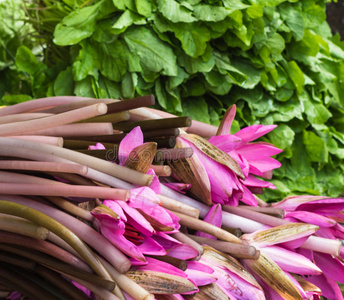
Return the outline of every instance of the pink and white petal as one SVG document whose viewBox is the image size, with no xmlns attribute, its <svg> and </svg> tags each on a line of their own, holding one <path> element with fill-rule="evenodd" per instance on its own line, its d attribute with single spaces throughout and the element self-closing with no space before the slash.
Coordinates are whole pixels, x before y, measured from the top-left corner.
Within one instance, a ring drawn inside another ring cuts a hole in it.
<svg viewBox="0 0 344 300">
<path fill-rule="evenodd" d="M 131 151 L 136 147 L 142 145 L 144 141 L 143 134 L 140 127 L 138 126 L 134 128 L 122 139 L 120 143 L 118 153 L 119 153 L 119 157 L 120 165 L 124 165 L 125 161 L 129 156 Z"/>
<path fill-rule="evenodd" d="M 271 131 L 278 126 L 276 125 L 252 125 L 242 129 L 236 133 L 234 135 L 242 139 L 241 144 L 243 145 L 254 140 L 255 140 Z"/>
<path fill-rule="evenodd" d="M 257 200 L 251 191 L 244 185 L 242 185 L 243 193 L 242 198 L 240 200 L 244 203 L 251 206 L 257 206 Z"/>
<path fill-rule="evenodd" d="M 337 223 L 333 220 L 315 213 L 306 211 L 293 211 L 295 212 L 290 212 L 286 214 L 286 217 L 292 217 L 302 222 L 316 225 L 320 227 L 331 227 L 336 225 Z"/>
<path fill-rule="evenodd" d="M 199 254 L 199 252 L 191 246 L 187 244 L 177 244 L 172 247 L 168 249 L 167 250 L 167 255 L 169 256 L 183 260 L 187 260 L 192 259 L 198 256 Z"/>
<path fill-rule="evenodd" d="M 118 203 L 126 213 L 128 222 L 129 223 L 135 228 L 141 232 L 145 235 L 150 236 L 155 232 L 154 228 L 151 225 L 136 209 L 131 207 L 125 202 L 121 201 L 122 202 L 118 202 Z"/>
<path fill-rule="evenodd" d="M 328 278 L 330 278 L 338 282 L 343 283 L 344 283 L 344 265 L 339 259 L 335 258 L 330 255 L 329 254 L 316 252 L 314 250 L 314 258 L 315 262 L 320 269 L 322 270 L 324 275 Z"/>
<path fill-rule="evenodd" d="M 88 149 L 91 150 L 104 150 L 106 149 L 104 145 L 100 143 L 96 143 L 96 145 L 89 145 Z"/>
<path fill-rule="evenodd" d="M 261 187 L 265 188 L 276 189 L 276 188 L 272 183 L 264 181 L 252 175 L 248 175 L 248 177 L 244 180 L 241 179 L 241 181 L 245 186 L 252 187 Z"/>
<path fill-rule="evenodd" d="M 160 194 L 162 193 L 161 186 L 158 176 L 156 175 L 154 170 L 153 169 L 149 169 L 147 173 L 148 175 L 152 175 L 154 176 L 151 184 L 150 187 L 156 194 Z"/>
<path fill-rule="evenodd" d="M 162 182 L 162 184 L 180 193 L 184 194 L 191 188 L 191 184 L 183 183 L 171 183 L 173 182 L 166 183 Z"/>
<path fill-rule="evenodd" d="M 188 278 L 192 280 L 197 286 L 201 286 L 205 285 L 210 284 L 217 281 L 217 277 L 213 275 L 197 270 L 189 269 L 188 269 L 184 271 L 187 274 Z"/>
<path fill-rule="evenodd" d="M 322 293 L 322 296 L 332 300 L 342 300 L 344 299 L 341 291 L 338 285 L 335 280 L 332 279 L 327 277 L 323 274 L 319 275 L 311 276 L 304 277 L 304 279 L 312 283 L 321 289 Z"/>
<path fill-rule="evenodd" d="M 148 255 L 156 255 L 161 256 L 166 255 L 166 250 L 158 243 L 155 240 L 148 236 L 144 236 L 144 239 L 142 244 L 138 246 L 138 248 L 143 254 Z"/>
<path fill-rule="evenodd" d="M 208 223 L 216 226 L 220 228 L 222 224 L 222 209 L 220 204 L 216 204 L 214 205 L 213 205 L 206 215 L 203 220 L 204 221 Z M 196 231 L 195 235 L 198 236 L 212 239 L 216 240 L 217 238 L 209 234 L 207 234 L 201 231 Z"/>
<path fill-rule="evenodd" d="M 280 268 L 284 271 L 290 272 L 303 275 L 317 275 L 322 273 L 321 269 L 318 267 L 308 259 L 302 255 L 292 251 L 283 248 L 278 246 L 270 246 L 259 249 L 265 253 L 280 266 Z"/>
<path fill-rule="evenodd" d="M 208 141 L 216 147 L 223 151 L 227 153 L 230 152 L 238 147 L 241 143 L 241 139 L 238 137 L 234 135 L 218 135 L 220 136 L 215 136 L 211 137 Z"/>
<path fill-rule="evenodd" d="M 270 157 L 263 158 L 259 158 L 259 157 L 255 160 L 248 161 L 250 168 L 249 172 L 254 175 L 261 176 L 266 172 L 281 167 L 281 163 L 275 159 Z"/>
<path fill-rule="evenodd" d="M 263 142 L 254 142 L 244 145 L 242 145 L 236 149 L 237 152 L 243 156 L 248 160 L 252 160 L 254 161 L 257 157 L 267 157 L 271 156 L 276 155 L 282 152 L 283 150 L 276 147 L 269 143 Z"/>
<path fill-rule="evenodd" d="M 113 200 L 104 200 L 102 204 L 108 207 L 112 210 L 118 215 L 120 216 L 120 219 L 126 222 L 127 220 L 126 216 L 120 205 L 119 205 L 117 201 Z"/>
<path fill-rule="evenodd" d="M 317 213 L 321 213 L 323 214 L 341 211 L 344 209 L 344 198 L 326 198 L 328 199 L 323 199 L 300 204 L 297 208 L 297 210 L 310 211 Z"/>
<path fill-rule="evenodd" d="M 222 120 L 218 130 L 217 133 L 217 135 L 228 135 L 230 134 L 231 126 L 236 114 L 236 105 L 234 104 L 227 109 Z"/>
<path fill-rule="evenodd" d="M 214 272 L 213 268 L 205 264 L 198 261 L 187 261 L 187 269 L 197 270 L 200 271 L 205 272 L 203 273 L 213 274 Z"/>
</svg>

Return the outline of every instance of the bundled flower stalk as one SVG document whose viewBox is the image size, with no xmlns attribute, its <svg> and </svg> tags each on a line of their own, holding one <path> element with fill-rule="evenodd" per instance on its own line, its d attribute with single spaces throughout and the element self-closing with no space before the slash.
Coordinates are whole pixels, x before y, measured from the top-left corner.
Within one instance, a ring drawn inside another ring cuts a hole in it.
<svg viewBox="0 0 344 300">
<path fill-rule="evenodd" d="M 149 108 L 154 102 L 154 97 L 150 95 L 125 101 L 71 97 L 54 97 L 34 100 L 0 109 L 0 295 L 10 299 L 139 299 L 318 299 L 322 296 L 331 299 L 343 299 L 338 283 L 344 283 L 343 215 L 344 199 L 315 196 L 290 196 L 282 201 L 270 204 L 261 201 L 258 196 L 266 188 L 277 188 L 264 179 L 272 178 L 272 170 L 281 166 L 272 156 L 282 151 L 270 144 L 256 140 L 276 127 L 272 125 L 253 125 L 231 134 L 231 125 L 235 115 L 235 105 L 228 109 L 219 128 L 197 122 L 191 123 L 190 117 L 177 117 Z"/>
</svg>

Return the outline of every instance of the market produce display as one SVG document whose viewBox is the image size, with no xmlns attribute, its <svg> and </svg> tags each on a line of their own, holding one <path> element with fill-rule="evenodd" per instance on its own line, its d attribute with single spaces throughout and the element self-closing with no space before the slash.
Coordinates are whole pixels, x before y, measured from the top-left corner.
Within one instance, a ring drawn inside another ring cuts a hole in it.
<svg viewBox="0 0 344 300">
<path fill-rule="evenodd" d="M 10 4 L 1 3 L 4 21 L 0 26 L 3 41 L 0 67 L 3 71 L 0 84 L 0 97 L 5 96 L 1 101 L 8 103 L 54 95 L 72 95 L 100 98 L 126 99 L 149 94 L 156 95 L 159 108 L 180 116 L 189 115 L 196 120 L 218 125 L 227 107 L 233 104 L 237 104 L 237 117 L 233 125 L 233 133 L 240 128 L 254 124 L 279 125 L 277 129 L 264 136 L 265 140 L 284 150 L 277 158 L 283 165 L 275 173 L 273 183 L 279 188 L 265 192 L 265 200 L 278 200 L 290 194 L 310 194 L 336 197 L 343 192 L 343 90 L 343 46 L 338 35 L 333 37 L 326 21 L 325 0 L 307 0 L 297 1 L 271 0 L 267 1 L 217 0 L 178 1 L 174 0 L 96 1 L 70 0 L 48 1 L 14 1 Z"/>
<path fill-rule="evenodd" d="M 220 125 L 213 136 L 208 135 L 215 127 L 199 122 L 194 122 L 188 117 L 169 117 L 165 112 L 149 108 L 156 102 L 153 94 L 124 101 L 68 96 L 42 98 L 0 108 L 0 296 L 15 299 L 25 296 L 29 299 L 318 299 L 344 299 L 337 283 L 344 283 L 343 217 L 344 199 L 309 195 L 290 196 L 281 201 L 268 204 L 258 197 L 264 190 L 277 188 L 271 183 L 266 181 L 281 164 L 273 157 L 282 150 L 259 139 L 277 128 L 273 125 L 254 125 L 242 128 L 235 135 L 230 132 L 236 113 L 236 105 L 228 108 Z"/>
</svg>

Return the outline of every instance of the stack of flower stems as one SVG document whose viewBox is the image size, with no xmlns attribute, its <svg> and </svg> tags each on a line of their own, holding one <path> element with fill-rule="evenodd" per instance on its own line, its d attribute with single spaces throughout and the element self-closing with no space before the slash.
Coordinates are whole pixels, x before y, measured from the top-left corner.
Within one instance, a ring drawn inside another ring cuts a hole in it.
<svg viewBox="0 0 344 300">
<path fill-rule="evenodd" d="M 181 133 L 190 132 L 206 137 L 216 135 L 216 127 L 198 122 L 191 122 L 190 117 L 178 117 L 149 108 L 155 104 L 154 96 L 149 95 L 129 100 L 96 99 L 77 97 L 56 97 L 37 99 L 0 109 L 0 276 L 1 280 L 0 293 L 5 296 L 14 291 L 33 299 L 89 299 L 90 295 L 81 291 L 80 286 L 103 299 L 154 299 L 156 294 L 166 294 L 193 293 L 195 286 L 175 279 L 161 279 L 164 284 L 170 283 L 169 292 L 161 292 L 138 279 L 136 272 L 137 263 L 100 232 L 92 208 L 101 206 L 104 201 L 115 200 L 124 208 L 133 196 L 132 191 L 140 187 L 151 187 L 155 178 L 159 178 L 161 182 L 170 182 L 172 171 L 168 162 L 192 158 L 194 150 L 189 147 L 175 148 L 177 138 Z M 181 193 L 161 183 L 161 191 L 156 195 L 161 207 L 178 218 L 181 228 L 167 233 L 181 245 L 186 245 L 197 254 L 187 260 L 180 255 L 168 255 L 147 254 L 147 256 L 183 270 L 188 270 L 188 263 L 199 260 L 202 256 L 206 245 L 238 259 L 258 260 L 260 256 L 259 249 L 241 239 L 241 233 L 251 233 L 269 226 L 279 226 L 291 223 L 284 219 L 284 210 L 259 202 L 257 207 L 242 206 L 234 207 L 222 205 L 222 228 L 203 221 L 211 208 L 189 194 Z M 148 167 L 154 171 L 156 176 L 121 163 L 121 143 L 131 130 L 140 127 L 145 142 L 156 146 Z M 341 247 L 336 241 L 311 236 L 302 248 L 338 256 Z M 211 238 L 201 237 L 197 232 L 208 234 Z M 146 216 L 154 229 L 157 224 Z M 93 149 L 99 142 L 103 148 Z"/>
</svg>

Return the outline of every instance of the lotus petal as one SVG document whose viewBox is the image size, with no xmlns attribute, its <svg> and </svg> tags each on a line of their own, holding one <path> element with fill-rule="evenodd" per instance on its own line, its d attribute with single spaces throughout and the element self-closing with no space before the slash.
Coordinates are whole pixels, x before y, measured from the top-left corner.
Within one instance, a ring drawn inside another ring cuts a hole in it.
<svg viewBox="0 0 344 300">
<path fill-rule="evenodd" d="M 317 275 L 304 277 L 304 279 L 312 283 L 316 286 L 320 288 L 322 292 L 322 296 L 332 300 L 342 300 L 344 299 L 341 291 L 338 285 L 335 280 L 326 276 L 323 274 L 319 275 Z"/>
<path fill-rule="evenodd" d="M 320 227 L 329 227 L 333 226 L 337 224 L 334 220 L 328 218 L 317 214 L 312 212 L 304 211 L 293 211 L 295 212 L 290 212 L 286 214 L 285 218 L 292 217 L 302 222 L 311 224 L 316 225 Z"/>
<path fill-rule="evenodd" d="M 231 126 L 236 114 L 236 105 L 234 104 L 230 106 L 229 106 L 224 115 L 219 126 L 216 134 L 217 136 L 222 135 L 228 135 L 230 134 Z"/>
<path fill-rule="evenodd" d="M 292 251 L 283 248 L 278 246 L 271 246 L 265 247 L 260 249 L 260 251 L 268 255 L 274 262 L 278 264 L 280 268 L 284 271 L 290 272 L 303 275 L 316 275 L 321 274 L 322 271 L 314 264 L 308 259 L 302 255 Z"/>
<path fill-rule="evenodd" d="M 143 134 L 141 128 L 138 126 L 134 128 L 121 140 L 119 147 L 118 154 L 119 152 L 119 159 L 120 165 L 123 165 L 133 149 L 138 146 L 142 145 L 144 141 Z"/>
<path fill-rule="evenodd" d="M 204 221 L 208 223 L 218 227 L 221 228 L 222 222 L 222 209 L 220 204 L 215 204 L 217 205 L 213 205 L 206 215 L 203 220 Z M 217 238 L 209 234 L 207 234 L 201 231 L 197 231 L 194 235 L 199 236 L 207 238 L 216 240 Z"/>
<path fill-rule="evenodd" d="M 249 142 L 259 138 L 260 137 L 271 131 L 278 126 L 276 125 L 252 125 L 242 129 L 236 133 L 235 132 L 235 136 L 240 137 L 242 141 L 241 144 L 246 144 Z"/>
<path fill-rule="evenodd" d="M 344 283 L 344 265 L 339 259 L 335 258 L 328 254 L 324 253 L 314 252 L 314 260 L 317 265 L 323 272 L 323 274 L 327 277 L 331 278 L 338 282 L 343 283 Z"/>
</svg>

